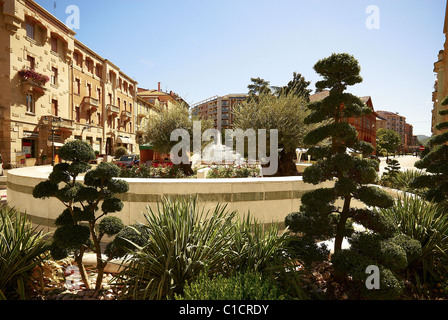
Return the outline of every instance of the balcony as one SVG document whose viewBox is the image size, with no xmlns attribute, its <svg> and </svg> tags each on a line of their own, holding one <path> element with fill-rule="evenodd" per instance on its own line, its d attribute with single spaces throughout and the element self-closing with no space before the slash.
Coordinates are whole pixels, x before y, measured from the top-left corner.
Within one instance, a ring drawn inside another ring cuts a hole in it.
<svg viewBox="0 0 448 320">
<path fill-rule="evenodd" d="M 108 115 L 111 115 L 115 117 L 119 114 L 120 110 L 120 108 L 112 104 L 108 104 L 107 106 L 106 104 L 106 110 Z"/>
<path fill-rule="evenodd" d="M 96 111 L 96 110 L 99 106 L 99 100 L 91 97 L 86 96 L 85 98 L 84 96 L 82 103 L 86 110 L 91 110 Z"/>
<path fill-rule="evenodd" d="M 32 92 L 36 94 L 38 98 L 43 95 L 44 95 L 47 90 L 44 85 L 49 81 L 49 77 L 42 74 L 38 73 L 32 69 L 24 69 L 17 72 L 20 78 L 20 82 L 22 85 L 24 93 Z"/>
<path fill-rule="evenodd" d="M 130 121 L 132 117 L 132 113 L 130 111 L 124 110 L 121 113 L 121 117 L 122 121 Z"/>
<path fill-rule="evenodd" d="M 62 118 L 63 117 L 59 117 L 52 115 L 46 115 L 42 117 L 43 122 L 48 123 L 57 123 L 58 130 L 71 132 L 71 131 L 75 130 L 74 120 Z"/>
<path fill-rule="evenodd" d="M 141 124 L 140 124 L 136 126 L 136 132 L 139 134 L 143 134 L 145 131 L 145 125 Z"/>
</svg>

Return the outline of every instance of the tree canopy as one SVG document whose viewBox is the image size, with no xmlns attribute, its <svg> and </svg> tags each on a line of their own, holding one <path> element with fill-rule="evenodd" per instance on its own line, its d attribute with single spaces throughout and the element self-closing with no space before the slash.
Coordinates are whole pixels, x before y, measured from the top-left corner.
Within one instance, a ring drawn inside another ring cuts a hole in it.
<svg viewBox="0 0 448 320">
<path fill-rule="evenodd" d="M 399 147 L 401 143 L 401 139 L 400 135 L 396 132 L 394 130 L 381 128 L 377 132 L 377 138 L 378 140 L 377 147 L 379 151 L 385 150 L 386 152 L 387 160 L 389 153 L 395 152 Z"/>
<path fill-rule="evenodd" d="M 415 167 L 419 169 L 425 169 L 427 174 L 416 178 L 411 183 L 411 187 L 426 189 L 424 194 L 427 200 L 428 200 L 440 203 L 448 207 L 448 129 L 448 121 L 446 122 L 442 122 L 436 125 L 436 129 L 443 132 L 430 138 L 428 142 L 430 149 L 428 153 L 420 160 L 415 163 Z M 440 115 L 444 116 L 448 115 L 448 109 L 444 109 L 439 112 Z M 448 96 L 441 102 L 442 106 L 448 106 Z"/>
<path fill-rule="evenodd" d="M 352 55 L 344 54 L 334 54 L 327 58 L 320 60 L 315 64 L 314 70 L 324 78 L 316 83 L 316 88 L 320 90 L 329 89 L 329 96 L 319 101 L 309 103 L 307 107 L 311 112 L 303 121 L 308 124 L 327 123 L 309 132 L 304 138 L 304 143 L 313 147 L 309 148 L 308 154 L 316 158 L 317 162 L 304 170 L 303 177 L 304 182 L 316 185 L 332 179 L 335 185 L 331 188 L 319 188 L 302 196 L 301 201 L 300 211 L 289 215 L 284 222 L 292 231 L 302 233 L 313 240 L 335 237 L 334 252 L 341 250 L 343 238 L 350 235 L 353 231 L 350 226 L 349 221 L 360 221 L 367 216 L 375 216 L 370 210 L 360 212 L 359 210 L 351 208 L 351 200 L 356 199 L 370 206 L 387 207 L 393 204 L 393 199 L 381 190 L 367 185 L 376 181 L 377 177 L 378 162 L 370 159 L 353 156 L 348 153 L 348 148 L 355 150 L 361 154 L 368 155 L 372 153 L 374 147 L 369 143 L 358 141 L 356 128 L 341 120 L 345 117 L 366 115 L 372 112 L 359 98 L 349 93 L 344 92 L 347 87 L 362 81 L 359 63 Z M 316 145 L 327 139 L 331 141 L 330 145 L 322 147 Z M 342 206 L 335 205 L 338 199 L 342 199 Z"/>
</svg>

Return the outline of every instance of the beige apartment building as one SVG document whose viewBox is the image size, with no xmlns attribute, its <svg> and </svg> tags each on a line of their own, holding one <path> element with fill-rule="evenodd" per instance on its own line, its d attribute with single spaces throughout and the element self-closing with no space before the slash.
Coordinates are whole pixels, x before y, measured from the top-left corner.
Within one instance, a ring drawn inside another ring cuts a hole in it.
<svg viewBox="0 0 448 320">
<path fill-rule="evenodd" d="M 214 96 L 194 104 L 191 109 L 192 116 L 193 115 L 199 116 L 202 119 L 214 119 L 214 128 L 220 130 L 230 129 L 233 128 L 233 117 L 232 110 L 234 106 L 243 101 L 247 98 L 247 94 L 229 94 L 224 96 Z"/>
<path fill-rule="evenodd" d="M 123 145 L 131 152 L 138 152 L 135 131 L 138 116 L 134 113 L 137 100 L 137 82 L 125 74 L 114 64 L 96 53 L 75 38 L 75 33 L 64 24 L 32 0 L 9 0 L 0 2 L 0 42 L 2 47 L 0 51 L 0 150 L 5 166 L 47 164 L 52 162 L 54 150 L 61 146 L 69 139 L 81 139 L 89 142 L 98 154 L 111 155 L 116 146 Z"/>
<path fill-rule="evenodd" d="M 397 113 L 388 111 L 377 111 L 378 116 L 376 121 L 377 125 L 377 130 L 382 129 L 388 129 L 392 130 L 396 132 L 400 135 L 402 146 L 402 150 L 406 152 L 410 152 L 415 151 L 418 147 L 416 141 L 416 137 L 413 133 L 413 125 L 406 123 L 406 117 L 402 116 Z"/>
<path fill-rule="evenodd" d="M 448 95 L 448 5 L 447 3 L 443 33 L 445 34 L 445 38 L 444 49 L 439 51 L 438 56 L 438 61 L 434 65 L 434 71 L 437 76 L 434 87 L 434 91 L 432 97 L 433 104 L 432 115 L 432 119 L 431 130 L 433 135 L 443 133 L 435 128 L 437 124 L 448 121 L 448 115 L 443 116 L 439 114 L 440 111 L 446 109 L 446 106 L 442 106 L 442 102 Z"/>
</svg>

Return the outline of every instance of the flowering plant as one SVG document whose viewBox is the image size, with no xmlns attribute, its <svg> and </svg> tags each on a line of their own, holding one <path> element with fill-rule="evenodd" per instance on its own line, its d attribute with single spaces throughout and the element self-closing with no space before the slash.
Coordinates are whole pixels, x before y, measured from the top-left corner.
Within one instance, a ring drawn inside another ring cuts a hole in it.
<svg viewBox="0 0 448 320">
<path fill-rule="evenodd" d="M 207 178 L 237 178 L 256 177 L 260 177 L 261 173 L 260 169 L 257 165 L 245 164 L 240 165 L 212 165 L 210 169 L 207 174 Z"/>
<path fill-rule="evenodd" d="M 39 85 L 44 85 L 49 81 L 49 77 L 36 72 L 36 71 L 29 69 L 23 69 L 18 72 L 18 73 L 21 78 L 25 80 L 31 79 L 34 82 Z"/>
</svg>

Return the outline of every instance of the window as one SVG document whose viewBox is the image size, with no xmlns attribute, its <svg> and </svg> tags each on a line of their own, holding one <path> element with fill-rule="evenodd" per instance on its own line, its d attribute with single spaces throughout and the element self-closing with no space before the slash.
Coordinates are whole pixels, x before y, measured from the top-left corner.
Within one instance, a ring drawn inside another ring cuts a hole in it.
<svg viewBox="0 0 448 320">
<path fill-rule="evenodd" d="M 34 113 L 34 98 L 33 94 L 29 93 L 26 96 L 26 104 L 27 108 L 26 111 L 30 113 Z"/>
<path fill-rule="evenodd" d="M 79 95 L 80 94 L 80 90 L 81 86 L 80 79 L 75 79 L 75 88 L 74 92 Z"/>
<path fill-rule="evenodd" d="M 27 60 L 29 63 L 29 68 L 31 69 L 35 69 L 35 58 L 30 56 L 30 55 L 27 56 Z"/>
<path fill-rule="evenodd" d="M 91 84 L 87 84 L 87 86 L 88 96 L 91 97 L 91 92 L 92 94 L 91 89 L 92 91 Z"/>
<path fill-rule="evenodd" d="M 57 116 L 58 116 L 58 101 L 53 99 L 51 103 L 51 109 L 52 115 Z"/>
<path fill-rule="evenodd" d="M 35 39 L 34 28 L 34 24 L 30 22 L 26 22 L 26 36 L 29 38 L 34 40 Z"/>
<path fill-rule="evenodd" d="M 88 110 L 86 112 L 86 122 L 90 124 L 91 122 L 91 112 L 92 111 Z"/>
<path fill-rule="evenodd" d="M 51 39 L 51 51 L 56 52 L 57 54 L 58 50 L 58 42 L 57 38 L 52 36 Z"/>
<path fill-rule="evenodd" d="M 58 79 L 58 69 L 53 67 L 52 67 L 51 84 L 56 85 L 57 85 Z"/>
<path fill-rule="evenodd" d="M 75 108 L 75 118 L 76 122 L 78 122 L 79 124 L 80 120 L 80 107 L 78 106 L 76 107 Z"/>
<path fill-rule="evenodd" d="M 99 112 L 97 112 L 97 115 L 98 125 L 101 125 L 102 121 L 101 120 L 101 113 Z"/>
<path fill-rule="evenodd" d="M 98 87 L 97 92 L 98 101 L 101 102 L 101 89 L 99 88 Z"/>
<path fill-rule="evenodd" d="M 86 65 L 88 72 L 93 73 L 93 61 L 90 59 L 86 59 Z"/>
<path fill-rule="evenodd" d="M 101 70 L 101 66 L 97 64 L 95 67 L 95 75 L 100 78 L 101 78 L 101 72 L 102 74 Z"/>
<path fill-rule="evenodd" d="M 77 52 L 74 52 L 73 54 L 73 58 L 75 62 L 75 63 L 77 66 L 82 68 L 82 55 Z"/>
</svg>

